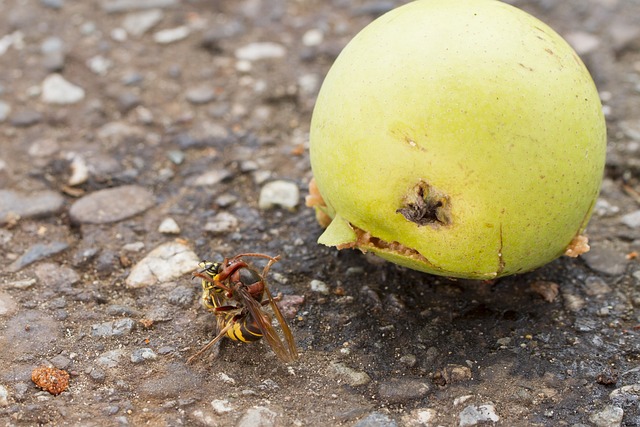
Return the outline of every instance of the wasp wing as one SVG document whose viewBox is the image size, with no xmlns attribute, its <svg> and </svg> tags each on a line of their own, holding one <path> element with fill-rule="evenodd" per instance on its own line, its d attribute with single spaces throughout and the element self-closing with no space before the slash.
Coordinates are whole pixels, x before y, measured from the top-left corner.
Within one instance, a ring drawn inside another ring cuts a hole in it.
<svg viewBox="0 0 640 427">
<path fill-rule="evenodd" d="M 279 358 L 285 362 L 291 362 L 297 359 L 297 352 L 293 354 L 290 353 L 271 324 L 269 318 L 262 310 L 262 305 L 247 292 L 245 288 L 240 288 L 238 291 L 242 298 L 242 302 L 248 310 L 251 317 L 256 323 L 264 338 Z"/>
</svg>

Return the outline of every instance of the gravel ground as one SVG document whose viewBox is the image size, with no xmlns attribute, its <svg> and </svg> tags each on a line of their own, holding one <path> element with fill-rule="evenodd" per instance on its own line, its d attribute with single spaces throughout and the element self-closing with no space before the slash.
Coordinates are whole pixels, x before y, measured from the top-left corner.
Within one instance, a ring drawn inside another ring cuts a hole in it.
<svg viewBox="0 0 640 427">
<path fill-rule="evenodd" d="M 589 231 L 593 250 L 579 259 L 562 258 L 534 272 L 488 284 L 444 279 L 406 270 L 353 251 L 340 252 L 315 244 L 321 230 L 302 201 L 309 183 L 308 135 L 310 116 L 321 80 L 344 44 L 373 18 L 403 2 L 353 0 L 100 0 L 0 0 L 0 424 L 11 426 L 53 425 L 360 426 L 468 426 L 487 424 L 510 426 L 640 426 L 640 270 L 637 259 L 640 249 L 640 1 L 636 0 L 514 0 L 510 1 L 547 22 L 570 41 L 588 65 L 599 88 L 608 120 L 609 148 L 606 177 Z M 284 257 L 269 273 L 271 290 L 284 296 L 280 304 L 299 346 L 300 361 L 286 365 L 264 343 L 242 344 L 228 340 L 190 365 L 185 360 L 215 335 L 214 317 L 199 305 L 199 284 L 189 277 L 201 258 L 217 260 L 243 252 L 260 252 Z M 45 365 L 69 372 L 69 389 L 55 396 L 31 382 L 32 370 Z"/>
</svg>

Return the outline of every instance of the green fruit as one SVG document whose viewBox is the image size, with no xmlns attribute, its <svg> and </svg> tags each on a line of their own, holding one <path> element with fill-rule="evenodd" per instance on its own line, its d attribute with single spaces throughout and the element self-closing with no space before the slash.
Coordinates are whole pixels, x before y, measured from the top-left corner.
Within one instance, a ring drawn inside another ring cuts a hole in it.
<svg viewBox="0 0 640 427">
<path fill-rule="evenodd" d="M 317 187 L 327 206 L 311 202 L 332 220 L 318 242 L 337 247 L 356 247 L 410 268 L 451 277 L 488 279 L 531 270 L 564 254 L 585 228 L 598 194 L 605 161 L 606 129 L 597 90 L 585 66 L 568 44 L 548 26 L 517 8 L 494 0 L 418 0 L 389 12 L 366 27 L 344 49 L 329 72 L 319 94 L 311 122 L 310 145 L 311 163 Z"/>
</svg>

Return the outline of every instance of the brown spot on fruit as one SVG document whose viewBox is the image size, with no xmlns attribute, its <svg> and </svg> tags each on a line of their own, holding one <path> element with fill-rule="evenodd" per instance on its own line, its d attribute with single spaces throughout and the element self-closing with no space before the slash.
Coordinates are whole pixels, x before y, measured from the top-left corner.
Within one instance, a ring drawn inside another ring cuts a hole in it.
<svg viewBox="0 0 640 427">
<path fill-rule="evenodd" d="M 424 180 L 420 180 L 405 196 L 402 207 L 396 210 L 396 213 L 402 214 L 407 220 L 415 223 L 420 226 L 430 225 L 435 226 L 450 225 L 449 213 L 450 209 L 450 202 L 448 197 L 443 193 L 435 189 Z"/>
</svg>

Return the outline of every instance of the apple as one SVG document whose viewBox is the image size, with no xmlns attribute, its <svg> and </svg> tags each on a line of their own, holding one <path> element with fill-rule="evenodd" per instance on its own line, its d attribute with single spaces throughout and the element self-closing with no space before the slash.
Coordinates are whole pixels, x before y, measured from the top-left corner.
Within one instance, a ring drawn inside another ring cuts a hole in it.
<svg viewBox="0 0 640 427">
<path fill-rule="evenodd" d="M 363 29 L 343 50 L 324 79 L 313 113 L 310 132 L 310 156 L 314 179 L 308 203 L 316 208 L 319 219 L 328 226 L 318 240 L 322 244 L 371 252 L 403 266 L 438 275 L 486 280 L 532 270 L 564 254 L 576 255 L 589 249 L 582 236 L 599 192 L 605 162 L 606 130 L 599 96 L 589 72 L 573 49 L 547 25 L 513 6 L 494 0 L 418 0 L 386 13 Z"/>
</svg>

